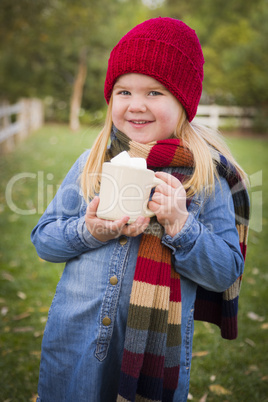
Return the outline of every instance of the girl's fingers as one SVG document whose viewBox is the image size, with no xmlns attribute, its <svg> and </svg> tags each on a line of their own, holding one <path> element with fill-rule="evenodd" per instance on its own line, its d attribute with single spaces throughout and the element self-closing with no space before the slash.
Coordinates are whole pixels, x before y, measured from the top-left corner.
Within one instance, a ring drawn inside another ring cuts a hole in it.
<svg viewBox="0 0 268 402">
<path fill-rule="evenodd" d="M 108 228 L 113 231 L 119 231 L 119 233 L 128 222 L 129 221 L 129 217 L 128 216 L 124 216 L 124 217 L 118 220 L 112 221 L 107 221 L 109 220 L 104 221 L 106 226 L 106 228 Z"/>
<path fill-rule="evenodd" d="M 164 181 L 166 184 L 174 188 L 180 187 L 182 184 L 179 179 L 178 179 L 174 176 L 168 173 L 164 172 L 156 172 L 155 175 L 157 177 Z M 162 186 L 162 184 L 159 184 L 159 186 Z"/>
<path fill-rule="evenodd" d="M 162 204 L 165 200 L 167 197 L 166 195 L 159 191 L 160 192 L 154 192 L 154 193 L 150 202 L 152 201 L 158 204 Z"/>
<path fill-rule="evenodd" d="M 87 209 L 86 213 L 89 218 L 92 218 L 96 216 L 97 208 L 98 210 L 99 201 L 100 201 L 98 196 L 95 196 L 92 200 L 87 207 Z"/>
<path fill-rule="evenodd" d="M 139 217 L 138 217 L 136 221 L 131 224 L 128 225 L 123 228 L 122 234 L 129 236 L 136 236 L 144 232 L 144 231 L 147 227 L 149 224 L 150 220 L 151 219 L 147 217 L 147 218 L 141 216 Z"/>
<path fill-rule="evenodd" d="M 130 237 L 136 236 L 143 232 L 149 224 L 150 219 L 141 216 L 134 222 L 128 225 L 129 216 L 125 216 L 120 219 L 113 221 L 97 218 L 96 214 L 99 203 L 99 197 L 95 196 L 87 207 L 86 216 L 86 221 L 90 232 L 97 238 L 103 240 L 111 238 L 115 238 L 123 234 Z"/>
<path fill-rule="evenodd" d="M 154 201 L 154 200 L 150 200 L 152 201 L 149 201 L 148 206 L 151 211 L 155 213 L 160 210 L 159 209 L 159 208 L 161 204 L 157 202 Z"/>
</svg>

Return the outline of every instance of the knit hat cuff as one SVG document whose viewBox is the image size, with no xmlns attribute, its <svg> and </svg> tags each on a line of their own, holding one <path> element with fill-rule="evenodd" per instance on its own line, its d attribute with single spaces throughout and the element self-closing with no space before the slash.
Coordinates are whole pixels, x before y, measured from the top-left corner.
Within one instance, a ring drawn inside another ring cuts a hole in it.
<svg viewBox="0 0 268 402">
<path fill-rule="evenodd" d="M 201 78 L 191 59 L 180 50 L 167 42 L 152 39 L 140 38 L 136 38 L 132 40 L 120 41 L 115 47 L 110 56 L 104 91 L 105 98 L 108 104 L 116 79 L 121 75 L 128 73 L 139 73 L 151 76 L 160 82 L 178 99 L 185 109 L 190 122 L 195 116 L 202 91 L 202 83 L 203 75 Z M 169 60 L 168 64 L 165 60 Z"/>
</svg>

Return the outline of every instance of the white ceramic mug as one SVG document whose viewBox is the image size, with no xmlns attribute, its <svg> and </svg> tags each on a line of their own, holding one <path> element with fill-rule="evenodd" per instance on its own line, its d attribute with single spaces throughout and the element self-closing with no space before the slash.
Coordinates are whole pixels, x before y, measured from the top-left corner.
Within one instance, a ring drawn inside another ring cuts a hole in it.
<svg viewBox="0 0 268 402">
<path fill-rule="evenodd" d="M 130 216 L 129 223 L 133 222 L 140 216 L 150 217 L 155 215 L 147 206 L 152 188 L 164 182 L 160 179 L 155 177 L 155 173 L 151 170 L 125 166 L 120 166 L 109 162 L 105 162 L 102 169 L 100 193 L 99 195 L 100 201 L 97 212 L 97 216 L 100 218 L 110 220 L 116 220 L 121 218 L 124 216 Z"/>
</svg>

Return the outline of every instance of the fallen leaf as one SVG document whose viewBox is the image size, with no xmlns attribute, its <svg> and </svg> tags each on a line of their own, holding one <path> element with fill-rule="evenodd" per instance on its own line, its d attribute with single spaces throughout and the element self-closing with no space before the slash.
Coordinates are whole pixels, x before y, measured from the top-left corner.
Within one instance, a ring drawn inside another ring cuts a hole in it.
<svg viewBox="0 0 268 402">
<path fill-rule="evenodd" d="M 201 357 L 205 356 L 209 354 L 209 351 L 198 351 L 200 352 L 196 352 L 192 353 L 192 357 Z"/>
<path fill-rule="evenodd" d="M 245 375 L 248 375 L 252 373 L 252 372 L 256 372 L 260 370 L 259 369 L 256 365 L 251 365 L 247 368 L 249 369 L 245 372 Z"/>
<path fill-rule="evenodd" d="M 16 260 L 12 260 L 11 262 L 10 260 L 9 266 L 13 268 L 14 268 L 19 266 L 20 262 Z"/>
<path fill-rule="evenodd" d="M 44 331 L 38 331 L 34 332 L 34 337 L 37 338 L 43 335 Z"/>
<path fill-rule="evenodd" d="M 20 299 L 25 300 L 27 297 L 25 293 L 20 291 L 19 292 L 18 290 L 17 295 Z"/>
<path fill-rule="evenodd" d="M 34 394 L 30 400 L 29 402 L 36 402 L 36 400 L 38 396 L 38 394 Z"/>
<path fill-rule="evenodd" d="M 37 356 L 39 359 L 41 356 L 41 351 L 31 351 L 30 354 L 34 356 Z"/>
<path fill-rule="evenodd" d="M 213 384 L 209 386 L 210 391 L 216 394 L 217 395 L 231 395 L 231 391 L 228 390 L 222 386 L 218 384 Z"/>
<path fill-rule="evenodd" d="M 7 350 L 3 350 L 1 354 L 3 356 L 9 355 L 7 354 L 14 352 L 10 349 L 5 349 Z"/>
<path fill-rule="evenodd" d="M 263 381 L 268 381 L 268 374 L 267 376 L 264 376 L 260 379 Z"/>
<path fill-rule="evenodd" d="M 32 327 L 17 327 L 19 328 L 15 328 L 14 327 L 13 332 L 18 333 L 32 332 L 35 329 Z"/>
<path fill-rule="evenodd" d="M 264 323 L 261 325 L 261 329 L 265 329 L 264 330 L 268 329 L 268 323 Z"/>
<path fill-rule="evenodd" d="M 13 317 L 13 320 L 17 321 L 27 318 L 31 315 L 29 312 L 25 312 L 18 315 Z"/>
<path fill-rule="evenodd" d="M 9 281 L 12 282 L 15 280 L 13 276 L 7 272 L 3 271 L 5 272 L 2 272 L 2 276 L 4 279 Z"/>
<path fill-rule="evenodd" d="M 246 278 L 246 282 L 252 285 L 254 285 L 256 282 L 257 281 L 253 278 Z"/>
<path fill-rule="evenodd" d="M 20 217 L 16 214 L 12 214 L 8 216 L 8 221 L 11 222 L 16 222 L 19 218 Z"/>
<path fill-rule="evenodd" d="M 247 317 L 254 321 L 258 321 L 260 322 L 264 321 L 265 318 L 260 316 L 257 314 L 253 312 L 248 312 Z"/>
<path fill-rule="evenodd" d="M 256 346 L 255 342 L 248 338 L 247 339 L 246 337 L 245 342 L 252 347 L 255 347 Z"/>
<path fill-rule="evenodd" d="M 203 325 L 209 333 L 214 333 L 215 332 L 212 326 L 207 322 L 203 322 Z"/>
<path fill-rule="evenodd" d="M 206 402 L 207 398 L 207 395 L 209 394 L 205 393 L 201 399 L 200 398 L 199 402 Z"/>
<path fill-rule="evenodd" d="M 7 314 L 9 309 L 7 309 L 9 308 L 5 306 L 1 308 L 1 315 L 4 316 Z"/>
<path fill-rule="evenodd" d="M 48 306 L 44 306 L 42 307 L 41 307 L 38 309 L 40 313 L 41 312 L 48 312 L 49 311 L 49 307 Z"/>
</svg>

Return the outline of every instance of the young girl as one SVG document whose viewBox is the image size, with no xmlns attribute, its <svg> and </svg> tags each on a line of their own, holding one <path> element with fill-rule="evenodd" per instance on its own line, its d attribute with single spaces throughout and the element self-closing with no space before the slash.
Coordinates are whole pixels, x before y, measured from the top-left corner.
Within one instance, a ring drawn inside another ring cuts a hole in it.
<svg viewBox="0 0 268 402">
<path fill-rule="evenodd" d="M 245 175 L 216 133 L 192 123 L 201 96 L 203 75 L 203 55 L 196 33 L 182 22 L 171 18 L 155 18 L 138 25 L 122 38 L 111 52 L 105 84 L 105 96 L 108 106 L 106 122 L 91 150 L 82 154 L 67 175 L 54 199 L 32 232 L 32 240 L 40 257 L 53 262 L 67 262 L 50 309 L 43 340 L 38 393 L 38 401 L 46 402 L 65 401 L 72 402 L 147 401 L 186 401 L 189 387 L 194 319 L 206 320 L 219 325 L 223 338 L 232 339 L 237 336 L 236 316 L 240 284 L 246 248 L 248 213 L 248 198 L 243 182 Z M 113 221 L 99 219 L 96 214 L 99 202 L 98 196 L 102 164 L 125 150 L 132 157 L 143 157 L 161 180 L 147 206 L 156 215 L 151 219 L 141 216 L 133 223 L 128 224 L 129 216 Z"/>
</svg>

